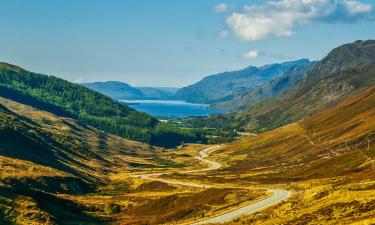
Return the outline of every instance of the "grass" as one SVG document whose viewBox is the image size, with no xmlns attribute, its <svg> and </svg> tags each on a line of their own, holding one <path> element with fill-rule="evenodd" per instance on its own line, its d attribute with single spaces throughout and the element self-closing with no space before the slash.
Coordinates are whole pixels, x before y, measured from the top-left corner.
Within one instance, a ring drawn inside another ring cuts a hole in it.
<svg viewBox="0 0 375 225">
<path fill-rule="evenodd" d="M 223 167 L 215 171 L 187 174 L 177 173 L 186 170 L 207 168 L 207 165 L 193 158 L 207 145 L 186 145 L 179 149 L 168 151 L 116 137 L 82 125 L 73 120 L 59 117 L 4 99 L 0 100 L 11 112 L 1 109 L 0 114 L 2 121 L 0 129 L 23 138 L 29 145 L 8 141 L 5 149 L 2 145 L 0 160 L 0 224 L 160 224 L 173 222 L 179 224 L 186 223 L 228 211 L 239 205 L 243 205 L 265 196 L 264 188 L 274 187 L 291 190 L 293 194 L 290 200 L 255 214 L 238 219 L 226 224 L 328 224 L 356 222 L 366 224 L 374 223 L 375 199 L 375 173 L 374 166 L 375 144 L 366 140 L 375 140 L 375 85 L 335 107 L 303 120 L 257 136 L 250 136 L 229 144 L 212 154 L 212 159 L 221 163 Z M 134 174 L 167 171 L 173 173 L 161 176 L 165 179 L 172 179 L 213 185 L 215 188 L 204 189 L 168 184 L 136 178 Z M 36 159 L 29 156 L 27 150 L 34 151 L 33 146 L 42 146 Z M 41 144 L 50 139 L 48 149 Z M 39 161 L 53 159 L 44 163 Z"/>
<path fill-rule="evenodd" d="M 141 221 L 151 224 L 159 224 L 168 222 L 179 221 L 180 223 L 185 220 L 190 220 L 196 218 L 202 218 L 218 212 L 233 204 L 243 201 L 250 201 L 262 195 L 262 192 L 253 192 L 248 190 L 238 189 L 231 189 L 227 188 L 223 189 L 211 188 L 206 190 L 190 193 L 176 194 L 170 195 L 152 200 L 142 205 L 140 205 L 128 211 L 128 214 L 136 218 L 142 218 Z"/>
<path fill-rule="evenodd" d="M 375 129 L 375 85 L 364 90 L 359 94 L 333 108 L 329 109 L 309 118 L 260 135 L 235 142 L 217 152 L 216 159 L 224 162 L 224 168 L 207 176 L 193 175 L 185 179 L 193 179 L 208 182 L 209 180 L 228 184 L 264 186 L 272 186 L 291 190 L 294 194 L 288 202 L 268 209 L 259 213 L 238 219 L 226 224 L 338 224 L 348 224 L 354 222 L 361 224 L 373 224 L 375 220 L 375 179 L 375 169 L 374 165 L 375 147 L 374 141 L 367 142 L 374 139 Z"/>
<path fill-rule="evenodd" d="M 0 134 L 2 141 L 0 148 L 0 195 L 1 199 L 0 204 L 1 224 L 9 223 L 24 224 L 68 224 L 72 223 L 93 224 L 101 224 L 105 221 L 110 221 L 102 207 L 88 207 L 77 200 L 77 196 L 83 196 L 89 200 L 98 194 L 85 194 L 91 192 L 96 192 L 104 197 L 116 193 L 125 193 L 129 192 L 126 185 L 121 185 L 113 183 L 107 184 L 110 175 L 132 169 L 132 163 L 139 163 L 152 167 L 165 167 L 164 163 L 169 159 L 158 159 L 157 153 L 160 149 L 104 133 L 91 127 L 84 126 L 71 119 L 58 117 L 52 114 L 24 105 L 6 99 L 0 98 Z M 95 190 L 98 185 L 103 187 Z"/>
<path fill-rule="evenodd" d="M 339 224 L 350 224 L 353 222 L 360 224 L 374 224 L 375 218 L 373 213 L 375 209 L 375 189 L 370 189 L 363 191 L 358 191 L 374 184 L 372 183 L 363 183 L 349 184 L 344 186 L 332 184 L 333 180 L 325 180 L 330 184 L 322 184 L 321 180 L 300 183 L 293 186 L 294 190 L 298 191 L 288 203 L 282 204 L 268 209 L 256 215 L 248 216 L 226 224 L 230 225 L 249 224 Z"/>
</svg>

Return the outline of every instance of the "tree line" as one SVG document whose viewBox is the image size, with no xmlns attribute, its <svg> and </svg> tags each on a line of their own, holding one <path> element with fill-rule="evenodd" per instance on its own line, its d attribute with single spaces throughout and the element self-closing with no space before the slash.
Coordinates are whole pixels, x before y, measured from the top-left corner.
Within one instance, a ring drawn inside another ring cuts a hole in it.
<svg viewBox="0 0 375 225">
<path fill-rule="evenodd" d="M 31 72 L 24 70 L 15 70 L 11 68 L 4 67 L 0 67 L 0 96 L 50 112 L 60 116 L 73 118 L 84 124 L 130 139 L 164 147 L 173 147 L 185 142 L 205 142 L 205 138 L 194 132 L 183 130 L 171 125 L 161 123 L 155 118 L 147 114 L 133 110 L 126 105 L 99 93 L 91 90 L 81 85 L 72 83 L 56 77 Z"/>
</svg>

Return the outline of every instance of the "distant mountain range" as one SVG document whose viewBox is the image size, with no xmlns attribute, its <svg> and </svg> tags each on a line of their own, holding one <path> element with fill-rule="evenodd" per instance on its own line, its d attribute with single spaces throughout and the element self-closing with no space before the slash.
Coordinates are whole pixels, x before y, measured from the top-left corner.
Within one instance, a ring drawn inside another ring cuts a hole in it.
<svg viewBox="0 0 375 225">
<path fill-rule="evenodd" d="M 242 121 L 241 125 L 248 129 L 255 131 L 271 129 L 302 118 L 330 106 L 353 94 L 359 89 L 374 82 L 375 41 L 359 41 L 341 46 L 333 50 L 323 59 L 317 62 L 312 62 L 307 59 L 302 59 L 294 61 L 267 65 L 260 67 L 251 66 L 241 70 L 211 75 L 192 85 L 180 89 L 146 88 L 136 88 L 124 83 L 110 81 L 85 84 L 85 86 L 107 95 L 115 99 L 176 99 L 194 103 L 201 103 L 210 104 L 216 108 L 221 108 L 238 113 L 233 116 Z"/>
<path fill-rule="evenodd" d="M 83 83 L 82 85 L 96 91 L 106 95 L 114 99 L 119 100 L 163 100 L 172 98 L 175 93 L 179 88 L 167 87 L 133 87 L 126 83 L 117 81 L 107 81 L 103 82 Z"/>
<path fill-rule="evenodd" d="M 176 88 L 160 87 L 133 87 L 126 83 L 117 81 L 96 82 L 90 83 L 83 83 L 84 86 L 108 96 L 116 100 L 182 100 L 192 103 L 200 103 L 211 104 L 216 108 L 222 108 L 233 112 L 247 109 L 255 104 L 265 100 L 279 95 L 295 84 L 298 80 L 303 78 L 307 71 L 312 68 L 315 62 L 310 62 L 307 58 L 294 61 L 267 65 L 260 67 L 250 66 L 241 70 L 211 75 L 192 85 L 180 89 Z"/>
<path fill-rule="evenodd" d="M 231 101 L 245 94 L 249 91 L 258 86 L 269 82 L 287 72 L 295 69 L 295 67 L 307 65 L 311 63 L 308 59 L 302 59 L 296 61 L 267 65 L 260 67 L 251 66 L 241 70 L 229 72 L 226 72 L 206 77 L 200 81 L 192 85 L 179 89 L 173 97 L 190 102 L 211 104 Z"/>
<path fill-rule="evenodd" d="M 247 130 L 255 131 L 259 132 L 272 129 L 301 119 L 325 109 L 333 106 L 356 93 L 367 86 L 375 83 L 375 40 L 369 40 L 367 41 L 357 41 L 353 43 L 343 45 L 333 50 L 304 75 L 304 78 L 299 81 L 279 96 L 259 103 L 249 109 L 239 113 L 231 115 L 232 119 L 241 121 L 241 126 Z"/>
<path fill-rule="evenodd" d="M 317 62 L 310 62 L 305 64 L 293 67 L 288 71 L 280 75 L 274 79 L 263 84 L 255 87 L 251 89 L 247 92 L 238 96 L 234 96 L 231 100 L 227 101 L 220 102 L 212 105 L 217 108 L 223 108 L 235 112 L 242 111 L 247 109 L 261 102 L 266 100 L 280 95 L 284 92 L 293 87 L 299 80 L 303 79 L 310 70 L 315 66 Z"/>
</svg>

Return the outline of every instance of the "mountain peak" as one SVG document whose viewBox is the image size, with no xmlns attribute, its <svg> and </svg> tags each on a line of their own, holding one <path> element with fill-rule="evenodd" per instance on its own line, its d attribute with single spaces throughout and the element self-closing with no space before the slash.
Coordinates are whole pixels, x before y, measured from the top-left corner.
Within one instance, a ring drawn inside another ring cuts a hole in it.
<svg viewBox="0 0 375 225">
<path fill-rule="evenodd" d="M 307 64 L 312 62 L 310 60 L 306 58 L 304 58 L 300 59 L 291 61 L 284 62 L 280 64 L 282 65 L 302 65 Z"/>
<path fill-rule="evenodd" d="M 346 70 L 350 68 L 360 68 L 364 65 L 367 65 L 375 63 L 375 40 L 365 40 L 363 41 L 359 40 L 352 43 L 342 45 L 334 49 L 324 58 L 320 62 L 315 71 L 315 73 L 319 73 L 323 75 L 326 74 L 338 73 L 338 72 Z"/>
</svg>

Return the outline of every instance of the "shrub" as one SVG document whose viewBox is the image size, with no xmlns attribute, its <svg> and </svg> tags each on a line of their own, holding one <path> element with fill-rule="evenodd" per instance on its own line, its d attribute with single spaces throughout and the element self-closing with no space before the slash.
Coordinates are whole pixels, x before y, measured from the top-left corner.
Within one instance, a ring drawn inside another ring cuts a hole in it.
<svg viewBox="0 0 375 225">
<path fill-rule="evenodd" d="M 117 204 L 113 203 L 106 203 L 105 206 L 104 210 L 106 214 L 110 215 L 115 214 L 121 212 L 121 206 Z"/>
</svg>

